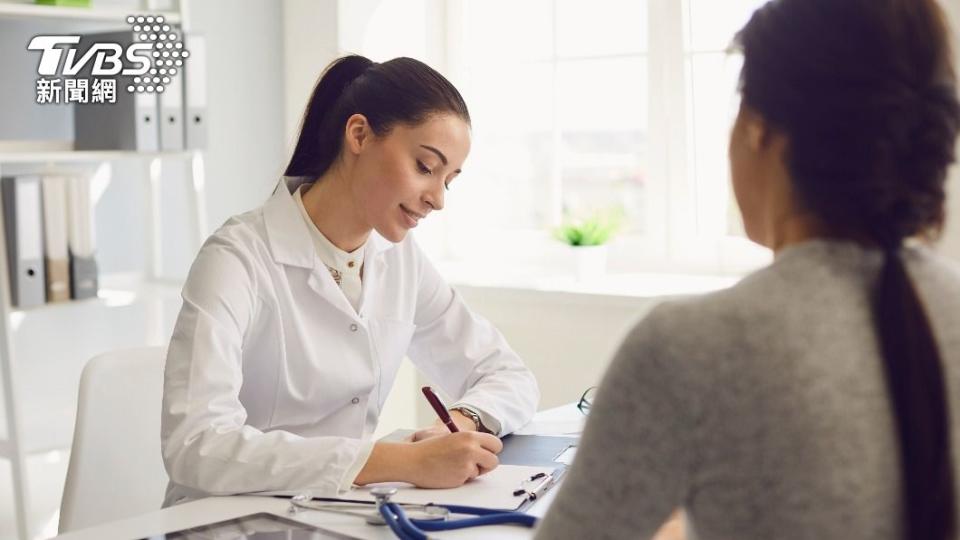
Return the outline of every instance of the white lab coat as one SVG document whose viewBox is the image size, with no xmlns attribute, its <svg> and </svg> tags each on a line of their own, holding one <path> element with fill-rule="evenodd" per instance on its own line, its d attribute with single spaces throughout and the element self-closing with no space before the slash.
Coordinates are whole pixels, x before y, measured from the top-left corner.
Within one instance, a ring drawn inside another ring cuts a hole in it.
<svg viewBox="0 0 960 540">
<path fill-rule="evenodd" d="M 403 356 L 408 356 L 433 383 L 450 395 L 500 421 L 503 436 L 530 420 L 540 397 L 535 379 L 492 324 L 469 311 L 459 295 L 444 281 L 410 237 L 394 245 L 373 231 L 364 252 L 362 296 L 358 311 L 353 308 L 318 257 L 307 227 L 290 193 L 305 180 L 285 177 L 263 207 L 231 218 L 205 242 L 191 268 L 182 292 L 183 302 L 166 358 L 162 421 L 162 455 L 170 480 L 165 505 L 210 494 L 231 494 L 267 490 L 310 490 L 317 496 L 331 496 L 349 487 L 374 447 L 370 438 Z"/>
</svg>

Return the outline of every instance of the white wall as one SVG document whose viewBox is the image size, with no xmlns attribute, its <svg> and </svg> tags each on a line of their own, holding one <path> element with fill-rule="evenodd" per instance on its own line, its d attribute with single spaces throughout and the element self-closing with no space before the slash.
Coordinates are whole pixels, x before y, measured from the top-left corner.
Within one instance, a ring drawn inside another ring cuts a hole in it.
<svg viewBox="0 0 960 540">
<path fill-rule="evenodd" d="M 527 290 L 458 286 L 458 290 L 471 308 L 491 321 L 505 336 L 510 344 L 533 371 L 540 385 L 541 395 L 540 409 L 576 401 L 587 387 L 598 384 L 623 337 L 635 323 L 662 299 L 654 298 L 620 297 Z M 384 434 L 398 428 L 432 423 L 434 415 L 416 390 L 428 382 L 407 362 L 400 371 L 394 388 L 386 403 L 377 434 Z"/>
<path fill-rule="evenodd" d="M 282 4 L 284 89 L 285 102 L 284 117 L 284 137 L 287 153 L 292 152 L 299 129 L 302 115 L 312 90 L 322 71 L 338 54 L 338 0 L 285 0 Z"/>
<path fill-rule="evenodd" d="M 624 297 L 556 292 L 459 286 L 458 290 L 471 308 L 493 322 L 537 376 L 541 386 L 541 407 L 552 407 L 577 399 L 586 387 L 597 384 L 626 332 L 661 299 Z"/>
<path fill-rule="evenodd" d="M 255 208 L 265 201 L 276 182 L 285 158 L 283 32 L 281 3 L 263 0 L 204 0 L 189 3 L 194 30 L 207 35 L 208 101 L 208 148 L 206 160 L 207 184 L 207 209 L 211 228 L 215 228 L 232 215 Z"/>
<path fill-rule="evenodd" d="M 426 26 L 429 16 L 439 17 L 443 13 L 438 0 L 394 0 L 283 0 L 283 33 L 285 97 L 285 130 L 289 150 L 292 151 L 302 116 L 312 90 L 325 67 L 336 58 L 345 54 L 362 54 L 376 61 L 383 61 L 396 56 L 409 56 L 423 60 L 435 66 L 440 65 L 443 44 L 432 43 L 428 48 Z"/>
<path fill-rule="evenodd" d="M 948 187 L 948 202 L 947 207 L 948 221 L 941 245 L 941 252 L 960 261 L 960 165 L 954 165 Z M 954 55 L 957 75 L 960 75 L 960 0 L 943 0 L 942 2 L 950 18 L 951 30 L 954 40 Z M 960 142 L 958 142 L 958 157 L 960 157 Z"/>
</svg>

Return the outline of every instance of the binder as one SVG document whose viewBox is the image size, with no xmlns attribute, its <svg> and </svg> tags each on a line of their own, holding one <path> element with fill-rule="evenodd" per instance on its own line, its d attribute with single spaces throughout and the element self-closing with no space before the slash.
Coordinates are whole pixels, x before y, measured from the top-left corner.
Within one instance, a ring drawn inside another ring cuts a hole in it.
<svg viewBox="0 0 960 540">
<path fill-rule="evenodd" d="M 163 92 L 159 94 L 160 116 L 160 150 L 165 152 L 172 151 L 182 151 L 184 147 L 184 125 L 183 104 L 184 98 L 183 71 L 179 69 L 177 74 L 171 77 L 170 82 L 166 84 Z"/>
<path fill-rule="evenodd" d="M 68 232 L 68 247 L 70 266 L 70 286 L 73 299 L 80 299 L 96 297 L 98 292 L 98 271 L 95 255 L 95 244 L 92 201 L 91 196 L 91 179 L 87 177 L 77 177 L 67 184 Z"/>
<path fill-rule="evenodd" d="M 157 152 L 159 148 L 159 131 L 157 95 L 148 93 L 131 93 L 126 90 L 126 86 L 134 84 L 133 77 L 117 75 L 116 103 L 99 103 L 73 104 L 75 150 L 120 150 L 146 152 Z M 131 31 L 114 32 L 82 35 L 79 43 L 77 57 L 81 57 L 91 45 L 97 42 L 116 42 L 124 48 L 135 42 L 135 34 Z M 90 77 L 92 62 L 80 72 L 77 77 Z"/>
<path fill-rule="evenodd" d="M 185 149 L 204 149 L 207 145 L 206 111 L 207 101 L 206 72 L 206 42 L 204 36 L 195 34 L 188 34 L 184 36 L 186 49 L 190 54 L 184 62 L 183 72 L 185 91 Z"/>
<path fill-rule="evenodd" d="M 0 184 L 4 214 L 4 225 L 10 281 L 11 304 L 15 307 L 26 308 L 40 305 L 45 302 L 45 280 L 43 260 L 43 226 L 41 192 L 41 184 L 39 176 L 18 176 L 16 177 L 3 177 Z"/>
<path fill-rule="evenodd" d="M 127 149 L 143 152 L 156 152 L 160 150 L 159 135 L 158 102 L 156 94 L 134 94 L 134 136 L 135 146 Z"/>
<path fill-rule="evenodd" d="M 71 179 L 57 176 L 42 177 L 43 221 L 45 250 L 44 255 L 44 268 L 46 276 L 46 297 L 48 302 L 68 301 L 71 297 L 70 282 L 70 271 L 68 245 L 67 201 L 67 187 L 66 183 Z"/>
</svg>

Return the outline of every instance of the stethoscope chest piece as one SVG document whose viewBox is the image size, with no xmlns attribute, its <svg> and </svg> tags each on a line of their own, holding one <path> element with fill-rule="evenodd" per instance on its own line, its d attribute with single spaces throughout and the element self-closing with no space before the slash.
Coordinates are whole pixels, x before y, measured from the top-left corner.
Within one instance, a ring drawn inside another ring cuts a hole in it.
<svg viewBox="0 0 960 540">
<path fill-rule="evenodd" d="M 375 498 L 378 509 L 382 504 L 390 502 L 390 498 L 398 493 L 398 489 L 396 487 L 382 486 L 371 488 L 370 493 Z"/>
<path fill-rule="evenodd" d="M 389 504 L 391 497 L 398 493 L 398 489 L 394 487 L 379 486 L 371 489 L 370 493 L 376 499 L 376 512 L 367 517 L 366 522 L 371 525 L 385 526 L 387 524 L 383 516 L 383 512 L 382 508 L 385 504 Z"/>
</svg>

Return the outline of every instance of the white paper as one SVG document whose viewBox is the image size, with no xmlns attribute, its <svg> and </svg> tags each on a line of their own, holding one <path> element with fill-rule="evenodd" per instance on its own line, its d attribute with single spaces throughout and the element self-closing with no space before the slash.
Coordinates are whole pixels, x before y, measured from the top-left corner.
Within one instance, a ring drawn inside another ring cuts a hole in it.
<svg viewBox="0 0 960 540">
<path fill-rule="evenodd" d="M 506 510 L 515 510 L 526 501 L 525 495 L 512 495 L 516 490 L 525 487 L 523 483 L 539 473 L 551 474 L 555 470 L 550 467 L 543 467 L 508 465 L 501 465 L 492 471 L 474 479 L 457 488 L 445 489 L 434 489 L 418 488 L 406 483 L 382 483 L 353 488 L 349 491 L 341 494 L 339 498 L 374 501 L 375 497 L 369 493 L 372 488 L 384 486 L 396 487 L 399 491 L 391 500 L 398 503 L 421 504 L 463 505 Z M 295 496 L 301 492 L 277 492 L 255 493 L 255 495 L 268 495 Z"/>
<path fill-rule="evenodd" d="M 540 473 L 549 474 L 553 472 L 553 468 L 513 465 L 501 465 L 495 469 L 457 488 L 447 489 L 424 489 L 401 483 L 381 484 L 373 484 L 351 490 L 346 498 L 354 498 L 376 500 L 369 492 L 373 487 L 384 486 L 399 487 L 399 492 L 392 498 L 394 502 L 421 504 L 429 503 L 463 505 L 512 510 L 518 508 L 525 500 L 523 495 L 512 495 L 515 491 L 525 486 L 523 482 Z"/>
</svg>

